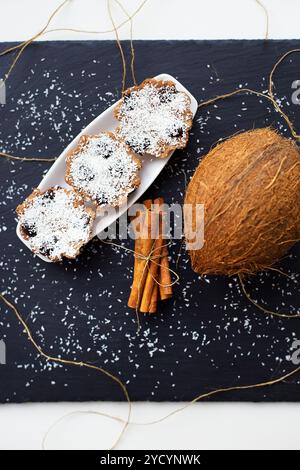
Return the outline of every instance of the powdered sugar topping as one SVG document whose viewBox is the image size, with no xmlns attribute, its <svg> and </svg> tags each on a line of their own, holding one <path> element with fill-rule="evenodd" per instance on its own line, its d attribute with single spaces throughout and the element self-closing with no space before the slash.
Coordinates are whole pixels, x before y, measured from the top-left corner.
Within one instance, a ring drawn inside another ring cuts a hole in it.
<svg viewBox="0 0 300 470">
<path fill-rule="evenodd" d="M 114 205 L 120 204 L 130 192 L 134 190 L 137 185 L 138 179 L 137 174 L 140 167 L 138 160 L 133 158 L 126 145 L 118 139 L 108 133 L 104 133 L 97 136 L 87 137 L 79 150 L 69 158 L 70 163 L 67 173 L 67 180 L 74 187 L 96 202 L 99 206 L 103 206 L 107 204 Z"/>
<path fill-rule="evenodd" d="M 117 118 L 121 121 L 118 131 L 119 135 L 123 138 L 134 151 L 139 154 L 148 153 L 157 157 L 162 156 L 168 147 L 180 148 L 185 146 L 188 136 L 188 132 L 191 125 L 190 100 L 186 94 L 177 90 L 175 86 L 165 82 L 162 86 L 158 86 L 159 82 L 153 85 L 154 80 L 152 80 L 140 88 L 130 90 L 125 94 L 122 104 L 117 113 Z"/>
<path fill-rule="evenodd" d="M 92 220 L 91 216 L 83 204 L 82 198 L 73 191 L 67 191 L 58 187 L 48 189 L 45 193 L 38 193 L 30 200 L 25 201 L 24 205 L 19 212 L 19 217 L 21 225 L 21 231 L 24 237 L 28 241 L 33 252 L 37 252 L 55 261 L 60 260 L 64 255 L 71 258 L 76 256 L 80 247 L 85 243 L 89 241 Z"/>
</svg>

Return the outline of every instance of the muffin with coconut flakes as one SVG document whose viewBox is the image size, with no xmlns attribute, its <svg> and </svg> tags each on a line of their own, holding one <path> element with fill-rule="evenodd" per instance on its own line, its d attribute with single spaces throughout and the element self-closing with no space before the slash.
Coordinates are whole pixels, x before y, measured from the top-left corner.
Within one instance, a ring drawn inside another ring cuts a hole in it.
<svg viewBox="0 0 300 470">
<path fill-rule="evenodd" d="M 184 92 L 177 90 L 175 84 L 171 81 L 164 81 L 152 79 L 147 79 L 141 85 L 132 87 L 126 90 L 122 99 L 115 110 L 115 117 L 120 123 L 116 132 L 130 147 L 135 153 L 140 154 L 146 153 L 159 158 L 166 158 L 174 149 L 183 148 L 187 145 L 190 130 L 192 126 L 193 115 L 191 111 L 191 101 L 188 95 Z"/>
<path fill-rule="evenodd" d="M 140 183 L 139 172 L 141 165 L 140 161 L 123 141 L 110 132 L 105 132 L 94 136 L 82 136 L 77 147 L 66 157 L 66 169 L 65 180 L 70 185 L 84 197 L 95 202 L 97 206 L 102 206 L 109 205 L 115 207 L 121 205 L 132 191 L 138 187 Z"/>
<path fill-rule="evenodd" d="M 83 198 L 73 190 L 69 190 L 56 186 L 42 192 L 38 189 L 34 190 L 30 196 L 21 204 L 16 209 L 20 224 L 20 231 L 21 235 L 29 244 L 31 250 L 35 253 L 46 257 L 53 262 L 61 261 L 63 257 L 74 259 L 80 252 L 81 247 L 90 240 L 95 216 L 95 210 L 85 207 Z"/>
</svg>

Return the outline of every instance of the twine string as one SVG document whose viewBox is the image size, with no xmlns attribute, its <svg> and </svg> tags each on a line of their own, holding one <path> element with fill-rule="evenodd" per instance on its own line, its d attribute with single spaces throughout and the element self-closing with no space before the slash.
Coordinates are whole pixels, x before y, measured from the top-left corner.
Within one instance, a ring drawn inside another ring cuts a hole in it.
<svg viewBox="0 0 300 470">
<path fill-rule="evenodd" d="M 286 122 L 292 135 L 296 141 L 300 141 L 300 135 L 297 134 L 293 123 L 277 102 L 274 95 L 274 86 L 273 77 L 278 67 L 286 58 L 292 54 L 300 52 L 300 49 L 294 49 L 287 52 L 282 56 L 279 59 L 272 68 L 269 77 L 269 83 L 268 94 L 265 94 L 250 88 L 242 88 L 213 98 L 200 103 L 197 109 L 216 103 L 217 101 L 226 99 L 241 93 L 249 93 L 269 100 L 273 105 L 276 111 L 278 111 Z M 277 312 L 267 309 L 251 298 L 250 294 L 247 291 L 241 275 L 238 276 L 243 293 L 250 302 L 258 309 L 266 314 L 273 315 L 280 318 L 300 318 L 300 312 L 293 314 L 283 313 Z M 273 183 L 273 181 L 269 184 Z"/>
<path fill-rule="evenodd" d="M 125 8 L 119 0 L 115 0 L 115 1 L 119 6 L 127 17 L 130 22 L 130 40 L 131 60 L 131 64 L 130 64 L 132 79 L 135 86 L 137 85 L 137 83 L 135 71 L 135 49 L 133 43 L 133 16 L 129 14 Z M 143 5 L 148 1 L 144 0 Z"/>
<path fill-rule="evenodd" d="M 121 58 L 123 72 L 122 73 L 122 94 L 124 93 L 126 86 L 126 76 L 127 72 L 126 61 L 124 51 L 122 45 L 120 41 L 119 34 L 115 24 L 111 9 L 111 0 L 107 0 L 107 6 L 110 19 L 111 22 L 115 33 L 117 46 L 119 50 Z"/>
<path fill-rule="evenodd" d="M 11 47 L 5 50 L 0 53 L 0 57 L 5 55 L 13 51 L 18 50 L 18 52 L 8 69 L 8 70 L 4 76 L 3 82 L 5 83 L 14 69 L 18 61 L 25 50 L 28 46 L 44 33 L 50 24 L 53 19 L 59 12 L 70 0 L 64 0 L 53 12 L 50 16 L 46 24 L 41 31 L 36 34 L 31 38 L 23 42 L 17 46 Z M 1 151 L 0 156 L 12 160 L 30 161 L 53 162 L 56 158 L 24 157 L 20 157 L 9 154 Z"/>
<path fill-rule="evenodd" d="M 290 275 L 278 268 L 272 267 L 267 268 L 272 271 L 277 272 L 286 277 L 290 279 L 296 283 L 298 283 L 298 281 L 297 281 Z"/>
<path fill-rule="evenodd" d="M 118 377 L 114 375 L 110 372 L 103 368 L 86 362 L 80 361 L 76 361 L 48 355 L 36 341 L 33 336 L 29 327 L 19 311 L 16 306 L 10 301 L 6 297 L 3 293 L 0 293 L 0 298 L 5 304 L 15 315 L 19 322 L 23 327 L 28 339 L 33 346 L 36 351 L 45 359 L 54 363 L 59 363 L 63 365 L 72 366 L 94 370 L 101 374 L 102 374 L 114 381 L 120 388 L 128 404 L 128 414 L 126 420 L 123 421 L 124 425 L 121 431 L 117 437 L 111 448 L 112 450 L 117 446 L 129 425 L 131 416 L 132 406 L 130 398 L 127 389 L 125 385 Z M 45 443 L 45 438 L 43 441 L 43 446 Z"/>
<path fill-rule="evenodd" d="M 161 254 L 155 255 L 155 251 L 161 250 L 166 247 L 169 247 L 171 242 L 164 244 L 160 247 L 155 247 L 155 240 L 153 243 L 149 255 L 146 256 L 136 251 L 117 243 L 108 241 L 100 240 L 102 243 L 113 246 L 117 248 L 120 248 L 129 253 L 133 254 L 135 258 L 146 261 L 146 262 L 143 268 L 141 277 L 137 288 L 138 292 L 138 296 L 137 305 L 135 309 L 136 318 L 137 324 L 137 333 L 138 335 L 141 329 L 141 325 L 139 313 L 139 306 L 141 299 L 142 294 L 141 290 L 141 286 L 145 273 L 147 269 L 156 284 L 161 287 L 171 287 L 180 281 L 180 277 L 176 271 L 169 267 L 167 268 L 170 272 L 176 279 L 170 283 L 162 283 L 154 276 L 152 274 L 150 270 L 150 264 L 151 262 L 155 264 L 159 267 L 163 265 L 159 262 L 155 260 L 161 259 Z"/>
<path fill-rule="evenodd" d="M 199 395 L 181 407 L 176 408 L 176 409 L 160 418 L 150 421 L 143 422 L 139 422 L 131 421 L 131 426 L 150 426 L 158 424 L 163 422 L 175 415 L 184 411 L 190 407 L 198 402 L 216 395 L 230 392 L 247 390 L 266 387 L 281 383 L 292 377 L 296 375 L 300 372 L 300 365 L 293 370 L 278 377 L 273 379 L 253 384 L 239 385 L 227 387 L 222 387 Z M 88 411 L 77 411 L 69 413 L 62 417 L 61 419 L 64 419 L 71 415 L 76 414 L 97 414 L 119 422 L 124 422 L 122 418 L 104 413 L 100 412 L 87 410 Z"/>
<path fill-rule="evenodd" d="M 4 82 L 6 82 L 17 63 L 22 54 L 27 47 L 34 41 L 44 33 L 50 24 L 52 20 L 59 12 L 70 0 L 64 0 L 53 12 L 50 16 L 46 24 L 42 29 L 41 31 L 36 34 L 31 38 L 29 40 L 25 41 L 20 45 L 20 49 L 11 64 L 9 68 L 4 77 Z M 17 48 L 9 48 L 9 52 L 16 49 Z M 3 51 L 0 55 L 4 55 L 7 51 Z"/>
<path fill-rule="evenodd" d="M 161 268 L 161 263 L 154 261 L 161 258 L 161 254 L 153 255 L 156 251 L 161 250 L 166 247 L 169 247 L 171 242 L 169 242 L 159 247 L 154 248 L 154 243 L 149 255 L 146 256 L 129 248 L 117 243 L 104 241 L 105 240 L 99 240 L 103 243 L 119 248 L 123 249 L 125 251 L 133 254 L 135 258 L 147 261 L 146 262 L 146 267 L 151 262 L 152 262 Z M 180 276 L 172 268 L 168 268 L 171 273 L 175 276 L 175 280 L 170 283 L 164 284 L 166 283 L 160 283 L 157 279 L 153 278 L 158 285 L 162 287 L 171 287 L 180 281 Z"/>
<path fill-rule="evenodd" d="M 8 154 L 4 152 L 0 152 L 0 157 L 4 157 L 11 160 L 26 161 L 31 161 L 50 162 L 54 162 L 56 159 L 56 157 L 43 158 L 37 157 L 22 157 L 9 154 Z"/>
<path fill-rule="evenodd" d="M 131 60 L 131 71 L 134 84 L 136 84 L 134 65 L 135 59 L 135 53 L 133 43 L 133 19 L 141 10 L 148 0 L 143 0 L 134 12 L 130 16 L 119 0 L 114 0 L 120 7 L 126 15 L 128 19 L 117 25 L 113 24 L 113 29 L 104 31 L 92 31 L 67 28 L 58 28 L 47 30 L 48 27 L 54 18 L 69 0 L 64 0 L 53 12 L 50 16 L 45 26 L 37 33 L 32 37 L 14 46 L 8 48 L 0 52 L 0 57 L 15 51 L 19 51 L 13 60 L 6 74 L 5 73 L 4 83 L 8 79 L 16 66 L 19 59 L 27 47 L 40 37 L 52 32 L 65 31 L 84 33 L 104 34 L 114 32 L 117 36 L 117 42 L 119 41 L 118 45 L 122 50 L 123 77 L 122 82 L 122 90 L 124 91 L 126 72 L 124 78 L 124 64 L 125 58 L 121 44 L 118 38 L 118 30 L 120 29 L 129 22 L 131 26 L 130 28 Z M 34 156 L 32 157 L 22 157 L 16 156 L 0 151 L 0 157 L 6 158 L 11 160 L 26 161 L 31 162 L 35 161 L 44 162 L 54 162 L 57 157 L 42 158 Z M 125 70 L 126 68 L 126 62 L 125 64 Z"/>
<path fill-rule="evenodd" d="M 266 21 L 266 25 L 265 40 L 268 40 L 269 38 L 269 15 L 268 11 L 266 7 L 262 2 L 261 0 L 255 0 L 258 5 L 262 8 L 265 14 Z"/>
<path fill-rule="evenodd" d="M 275 64 L 272 69 L 269 76 L 269 84 L 268 93 L 266 94 L 250 88 L 241 88 L 225 94 L 217 96 L 208 100 L 202 102 L 198 104 L 198 109 L 208 106 L 217 102 L 234 96 L 241 93 L 249 93 L 268 100 L 272 103 L 275 109 L 283 118 L 286 122 L 289 128 L 292 135 L 296 141 L 300 141 L 300 136 L 295 129 L 294 125 L 288 116 L 283 110 L 276 100 L 274 94 L 274 87 L 273 78 L 276 71 L 278 67 L 289 55 L 300 52 L 300 49 L 294 49 L 287 52 L 282 56 L 279 59 Z"/>
<path fill-rule="evenodd" d="M 248 291 L 247 290 L 245 285 L 243 276 L 239 274 L 238 277 L 242 290 L 242 291 L 247 299 L 258 309 L 264 313 L 267 314 L 281 318 L 287 318 L 291 319 L 300 318 L 300 312 L 298 312 L 294 314 L 284 313 L 273 311 L 264 307 L 252 298 Z M 282 274 L 281 270 L 277 270 L 278 272 Z"/>
<path fill-rule="evenodd" d="M 131 421 L 130 426 L 152 426 L 163 422 L 175 415 L 180 413 L 197 403 L 205 399 L 210 398 L 219 394 L 225 394 L 230 392 L 248 390 L 267 387 L 270 386 L 285 382 L 288 379 L 296 375 L 300 372 L 300 366 L 299 366 L 289 372 L 276 378 L 253 384 L 239 385 L 227 387 L 222 387 L 199 395 L 184 405 L 157 419 L 150 421 L 141 422 Z M 53 424 L 47 434 L 48 434 L 51 429 L 67 418 L 74 415 L 98 415 L 115 421 L 124 423 L 123 419 L 117 416 L 98 411 L 90 410 L 84 411 L 81 410 L 68 413 L 63 416 Z"/>
<path fill-rule="evenodd" d="M 41 36 L 44 36 L 51 33 L 58 32 L 73 32 L 83 34 L 96 34 L 94 35 L 102 34 L 107 34 L 116 32 L 114 29 L 109 29 L 100 31 L 71 28 L 54 28 L 43 31 L 43 33 L 38 34 L 37 38 Z M 122 21 L 119 25 L 116 26 L 116 29 L 119 30 L 129 22 L 134 19 L 134 18 L 141 10 L 145 4 L 149 0 L 143 0 L 136 10 L 135 10 L 133 14 L 129 16 L 127 20 Z M 28 40 L 26 40 L 14 46 L 12 46 L 0 52 L 0 57 L 21 48 Z"/>
<path fill-rule="evenodd" d="M 93 369 L 104 374 L 116 382 L 121 388 L 129 405 L 128 416 L 126 420 L 120 417 L 108 413 L 97 411 L 75 411 L 66 414 L 53 423 L 44 436 L 43 441 L 43 448 L 46 449 L 46 442 L 50 433 L 60 422 L 73 415 L 84 415 L 93 414 L 113 420 L 123 424 L 122 430 L 111 449 L 115 449 L 123 436 L 129 425 L 142 426 L 149 426 L 158 424 L 185 410 L 199 401 L 224 393 L 247 390 L 266 387 L 281 383 L 298 374 L 300 370 L 300 366 L 285 374 L 271 380 L 245 385 L 239 385 L 227 387 L 222 387 L 199 395 L 183 406 L 176 409 L 158 419 L 146 422 L 137 422 L 131 421 L 132 405 L 125 385 L 115 376 L 103 369 L 85 362 L 80 362 L 53 357 L 44 352 L 34 339 L 30 329 L 15 305 L 6 298 L 4 294 L 0 294 L 0 298 L 9 308 L 13 312 L 20 323 L 23 327 L 27 335 L 28 339 L 40 355 L 49 361 L 66 365 L 71 365 Z"/>
<path fill-rule="evenodd" d="M 296 141 L 300 141 L 300 136 L 295 129 L 293 124 L 290 120 L 286 113 L 284 112 L 279 104 L 276 100 L 274 94 L 274 82 L 273 78 L 276 71 L 280 64 L 288 57 L 293 54 L 298 53 L 300 52 L 300 48 L 296 49 L 294 49 L 287 52 L 282 56 L 278 60 L 273 67 L 269 76 L 269 87 L 268 91 L 269 95 L 271 98 L 275 108 L 281 114 L 288 124 L 292 134 Z"/>
<path fill-rule="evenodd" d="M 107 4 L 110 20 L 112 24 L 114 33 L 115 33 L 117 46 L 119 50 L 121 58 L 122 66 L 122 94 L 124 93 L 126 88 L 126 84 L 127 68 L 125 55 L 123 47 L 119 36 L 118 29 L 115 23 L 112 12 L 111 7 L 111 0 L 107 0 Z M 127 18 L 130 23 L 130 41 L 131 61 L 130 65 L 132 78 L 134 85 L 137 85 L 135 73 L 135 51 L 133 43 L 133 15 L 130 15 L 120 1 L 121 0 L 114 0 L 116 4 L 120 7 L 123 12 L 127 17 Z M 144 0 L 141 7 L 145 4 L 147 0 Z"/>
<path fill-rule="evenodd" d="M 287 379 L 299 373 L 300 371 L 300 366 L 287 373 L 281 376 L 274 379 L 261 382 L 253 384 L 245 385 L 239 385 L 219 388 L 199 395 L 189 402 L 181 407 L 178 408 L 158 419 L 148 422 L 142 423 L 138 423 L 132 422 L 130 423 L 136 425 L 136 424 L 145 426 L 148 425 L 152 425 L 160 423 L 177 414 L 185 410 L 194 404 L 204 399 L 223 393 L 260 388 L 277 384 L 283 382 Z"/>
<path fill-rule="evenodd" d="M 76 411 L 70 412 L 65 414 L 52 423 L 51 425 L 45 433 L 42 440 L 42 447 L 45 451 L 47 448 L 46 443 L 51 433 L 57 426 L 68 418 L 73 417 L 71 416 L 86 415 L 95 415 L 110 419 L 114 421 L 118 422 L 124 425 L 127 421 L 120 417 L 107 413 L 99 411 L 93 410 L 88 410 L 86 411 L 82 410 L 78 410 Z M 116 448 L 116 444 L 114 446 L 111 450 Z"/>
<path fill-rule="evenodd" d="M 43 441 L 43 446 L 45 446 L 46 440 L 50 432 L 56 424 L 72 414 L 82 414 L 91 413 L 113 419 L 124 424 L 121 432 L 112 447 L 115 448 L 124 434 L 130 423 L 132 405 L 126 387 L 119 378 L 102 368 L 85 362 L 74 361 L 67 359 L 57 358 L 46 354 L 34 339 L 30 329 L 15 305 L 11 302 L 1 293 L 0 298 L 15 315 L 24 329 L 30 342 L 40 355 L 49 361 L 66 365 L 70 365 L 92 369 L 110 378 L 120 386 L 128 404 L 128 416 L 126 420 L 106 413 L 90 411 L 90 412 L 81 411 L 70 413 L 54 423 L 46 434 Z M 47 29 L 53 18 L 58 12 L 70 0 L 65 0 L 53 13 L 49 19 L 46 26 L 38 33 L 28 40 L 7 49 L 1 52 L 0 56 L 3 56 L 14 51 L 18 50 L 17 54 L 6 74 L 5 81 L 9 77 L 25 49 L 40 36 L 58 31 L 70 31 L 72 32 L 102 34 L 111 32 L 115 32 L 118 40 L 118 30 L 130 21 L 131 27 L 131 66 L 133 79 L 135 83 L 134 66 L 134 50 L 132 40 L 132 20 L 145 4 L 147 0 L 143 2 L 132 15 L 127 16 L 128 19 L 116 26 L 112 18 L 113 29 L 105 31 L 93 31 L 81 30 L 70 28 L 58 28 L 47 30 Z M 274 95 L 274 88 L 273 77 L 278 67 L 285 58 L 289 55 L 300 51 L 300 49 L 295 49 L 283 55 L 275 64 L 270 74 L 268 95 L 248 88 L 240 89 L 208 100 L 199 104 L 199 108 L 212 104 L 219 100 L 228 98 L 240 93 L 248 92 L 267 99 L 272 102 L 276 110 L 280 113 L 287 123 L 294 138 L 299 141 L 300 137 L 297 133 L 292 122 L 276 101 Z M 157 420 L 151 422 L 141 423 L 133 423 L 136 425 L 151 425 L 159 423 L 184 410 L 198 401 L 214 396 L 218 394 L 233 391 L 252 389 L 269 386 L 283 382 L 287 379 L 295 375 L 300 371 L 300 366 L 292 371 L 272 380 L 255 384 L 226 387 L 220 388 L 197 396 L 192 401 Z M 126 250 L 147 261 L 145 269 L 149 266 L 150 261 L 154 262 L 159 256 L 153 256 L 154 251 L 147 257 L 142 257 L 142 255 L 122 246 L 108 241 L 107 243 Z M 40 159 L 35 157 L 25 158 L 12 156 L 0 151 L 0 155 L 17 160 L 40 161 L 52 161 L 55 159 Z M 266 39 L 268 36 L 269 19 L 266 8 L 259 0 L 255 0 L 265 9 L 267 16 L 267 26 Z M 172 285 L 179 281 L 179 277 L 176 272 L 170 269 L 176 279 Z M 122 86 L 124 92 L 125 81 L 123 75 Z M 122 64 L 124 69 L 123 57 L 122 58 Z M 254 300 L 254 304 L 258 307 L 258 305 Z M 283 316 L 274 312 L 278 316 Z M 284 313 L 283 317 L 288 317 Z M 115 0 L 119 5 L 121 3 Z"/>
</svg>

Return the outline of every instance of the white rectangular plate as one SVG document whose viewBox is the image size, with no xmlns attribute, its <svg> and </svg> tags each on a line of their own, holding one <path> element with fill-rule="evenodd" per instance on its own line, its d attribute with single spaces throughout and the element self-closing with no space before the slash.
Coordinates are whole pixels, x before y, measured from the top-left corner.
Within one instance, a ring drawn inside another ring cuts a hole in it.
<svg viewBox="0 0 300 470">
<path fill-rule="evenodd" d="M 65 161 L 67 154 L 76 147 L 82 135 L 95 135 L 102 131 L 114 131 L 118 124 L 114 116 L 114 110 L 119 102 L 117 102 L 107 109 L 80 132 L 77 136 L 66 148 L 54 163 L 42 180 L 38 187 L 41 191 L 45 191 L 50 187 L 58 185 L 62 187 L 69 187 L 64 178 L 66 167 Z M 146 156 L 139 159 L 142 161 L 142 167 L 140 172 L 141 184 L 135 191 L 131 193 L 124 204 L 114 211 L 110 211 L 105 213 L 105 209 L 98 210 L 93 229 L 93 236 L 95 236 L 104 230 L 119 218 L 132 205 L 136 202 L 151 185 L 168 162 L 174 151 L 168 157 L 163 159 Z M 183 85 L 170 75 L 166 74 L 161 74 L 155 77 L 157 80 L 170 80 L 174 82 L 178 90 L 186 92 L 189 96 L 191 100 L 191 110 L 194 117 L 196 113 L 198 104 L 196 100 Z M 17 234 L 21 241 L 29 248 L 29 243 L 22 238 L 20 231 L 20 225 L 18 222 L 17 229 Z M 49 259 L 41 255 L 36 255 L 46 262 L 51 262 Z"/>
</svg>

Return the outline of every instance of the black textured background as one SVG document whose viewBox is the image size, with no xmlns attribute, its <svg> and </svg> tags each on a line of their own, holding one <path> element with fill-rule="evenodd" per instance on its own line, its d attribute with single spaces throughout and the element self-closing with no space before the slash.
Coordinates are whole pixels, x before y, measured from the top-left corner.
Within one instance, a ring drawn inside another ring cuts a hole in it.
<svg viewBox="0 0 300 470">
<path fill-rule="evenodd" d="M 141 318 L 143 331 L 136 337 L 135 313 L 126 307 L 132 273 L 132 255 L 102 244 L 97 240 L 92 241 L 77 260 L 65 262 L 59 265 L 46 264 L 32 255 L 17 238 L 15 232 L 15 207 L 28 195 L 51 164 L 45 163 L 16 162 L 0 159 L 1 214 L 0 218 L 1 256 L 1 288 L 17 305 L 42 347 L 50 354 L 90 362 L 105 367 L 127 383 L 132 400 L 190 400 L 197 394 L 220 387 L 268 380 L 296 367 L 289 359 L 293 342 L 300 337 L 300 320 L 283 320 L 265 315 L 250 305 L 241 293 L 236 278 L 208 278 L 201 280 L 191 271 L 188 258 L 183 250 L 178 269 L 181 279 L 175 290 L 174 299 L 161 305 L 159 314 Z M 35 43 L 27 49 L 8 82 L 7 104 L 0 107 L 0 149 L 18 155 L 56 156 L 83 127 L 120 97 L 121 68 L 118 52 L 113 41 Z M 138 80 L 164 72 L 174 75 L 190 90 L 199 101 L 245 86 L 266 92 L 269 70 L 281 54 L 300 45 L 299 41 L 135 41 Z M 83 369 L 67 368 L 46 363 L 32 348 L 13 314 L 0 304 L 0 336 L 7 344 L 7 365 L 0 365 L 0 402 L 75 400 L 119 400 L 123 398 L 117 386 L 108 379 Z M 187 150 L 176 152 L 163 172 L 147 193 L 147 197 L 164 196 L 167 202 L 182 202 L 185 186 L 202 156 L 222 137 L 227 137 L 239 131 L 272 124 L 284 134 L 289 135 L 284 122 L 267 101 L 253 96 L 240 95 L 201 110 L 197 115 Z M 276 273 L 262 274 L 249 280 L 248 288 L 254 298 L 274 309 L 295 312 L 299 301 L 298 286 L 299 246 L 280 264 L 283 270 L 292 275 L 292 280 Z M 295 55 L 288 58 L 276 73 L 276 92 L 284 108 L 300 130 L 299 107 L 291 103 L 292 82 L 300 78 L 300 57 Z M 299 400 L 300 376 L 273 387 L 217 396 L 221 400 Z M 7 56 L 0 60 L 0 77 L 4 74 L 12 58 Z M 171 249 L 174 267 L 181 242 L 175 242 Z"/>
</svg>

